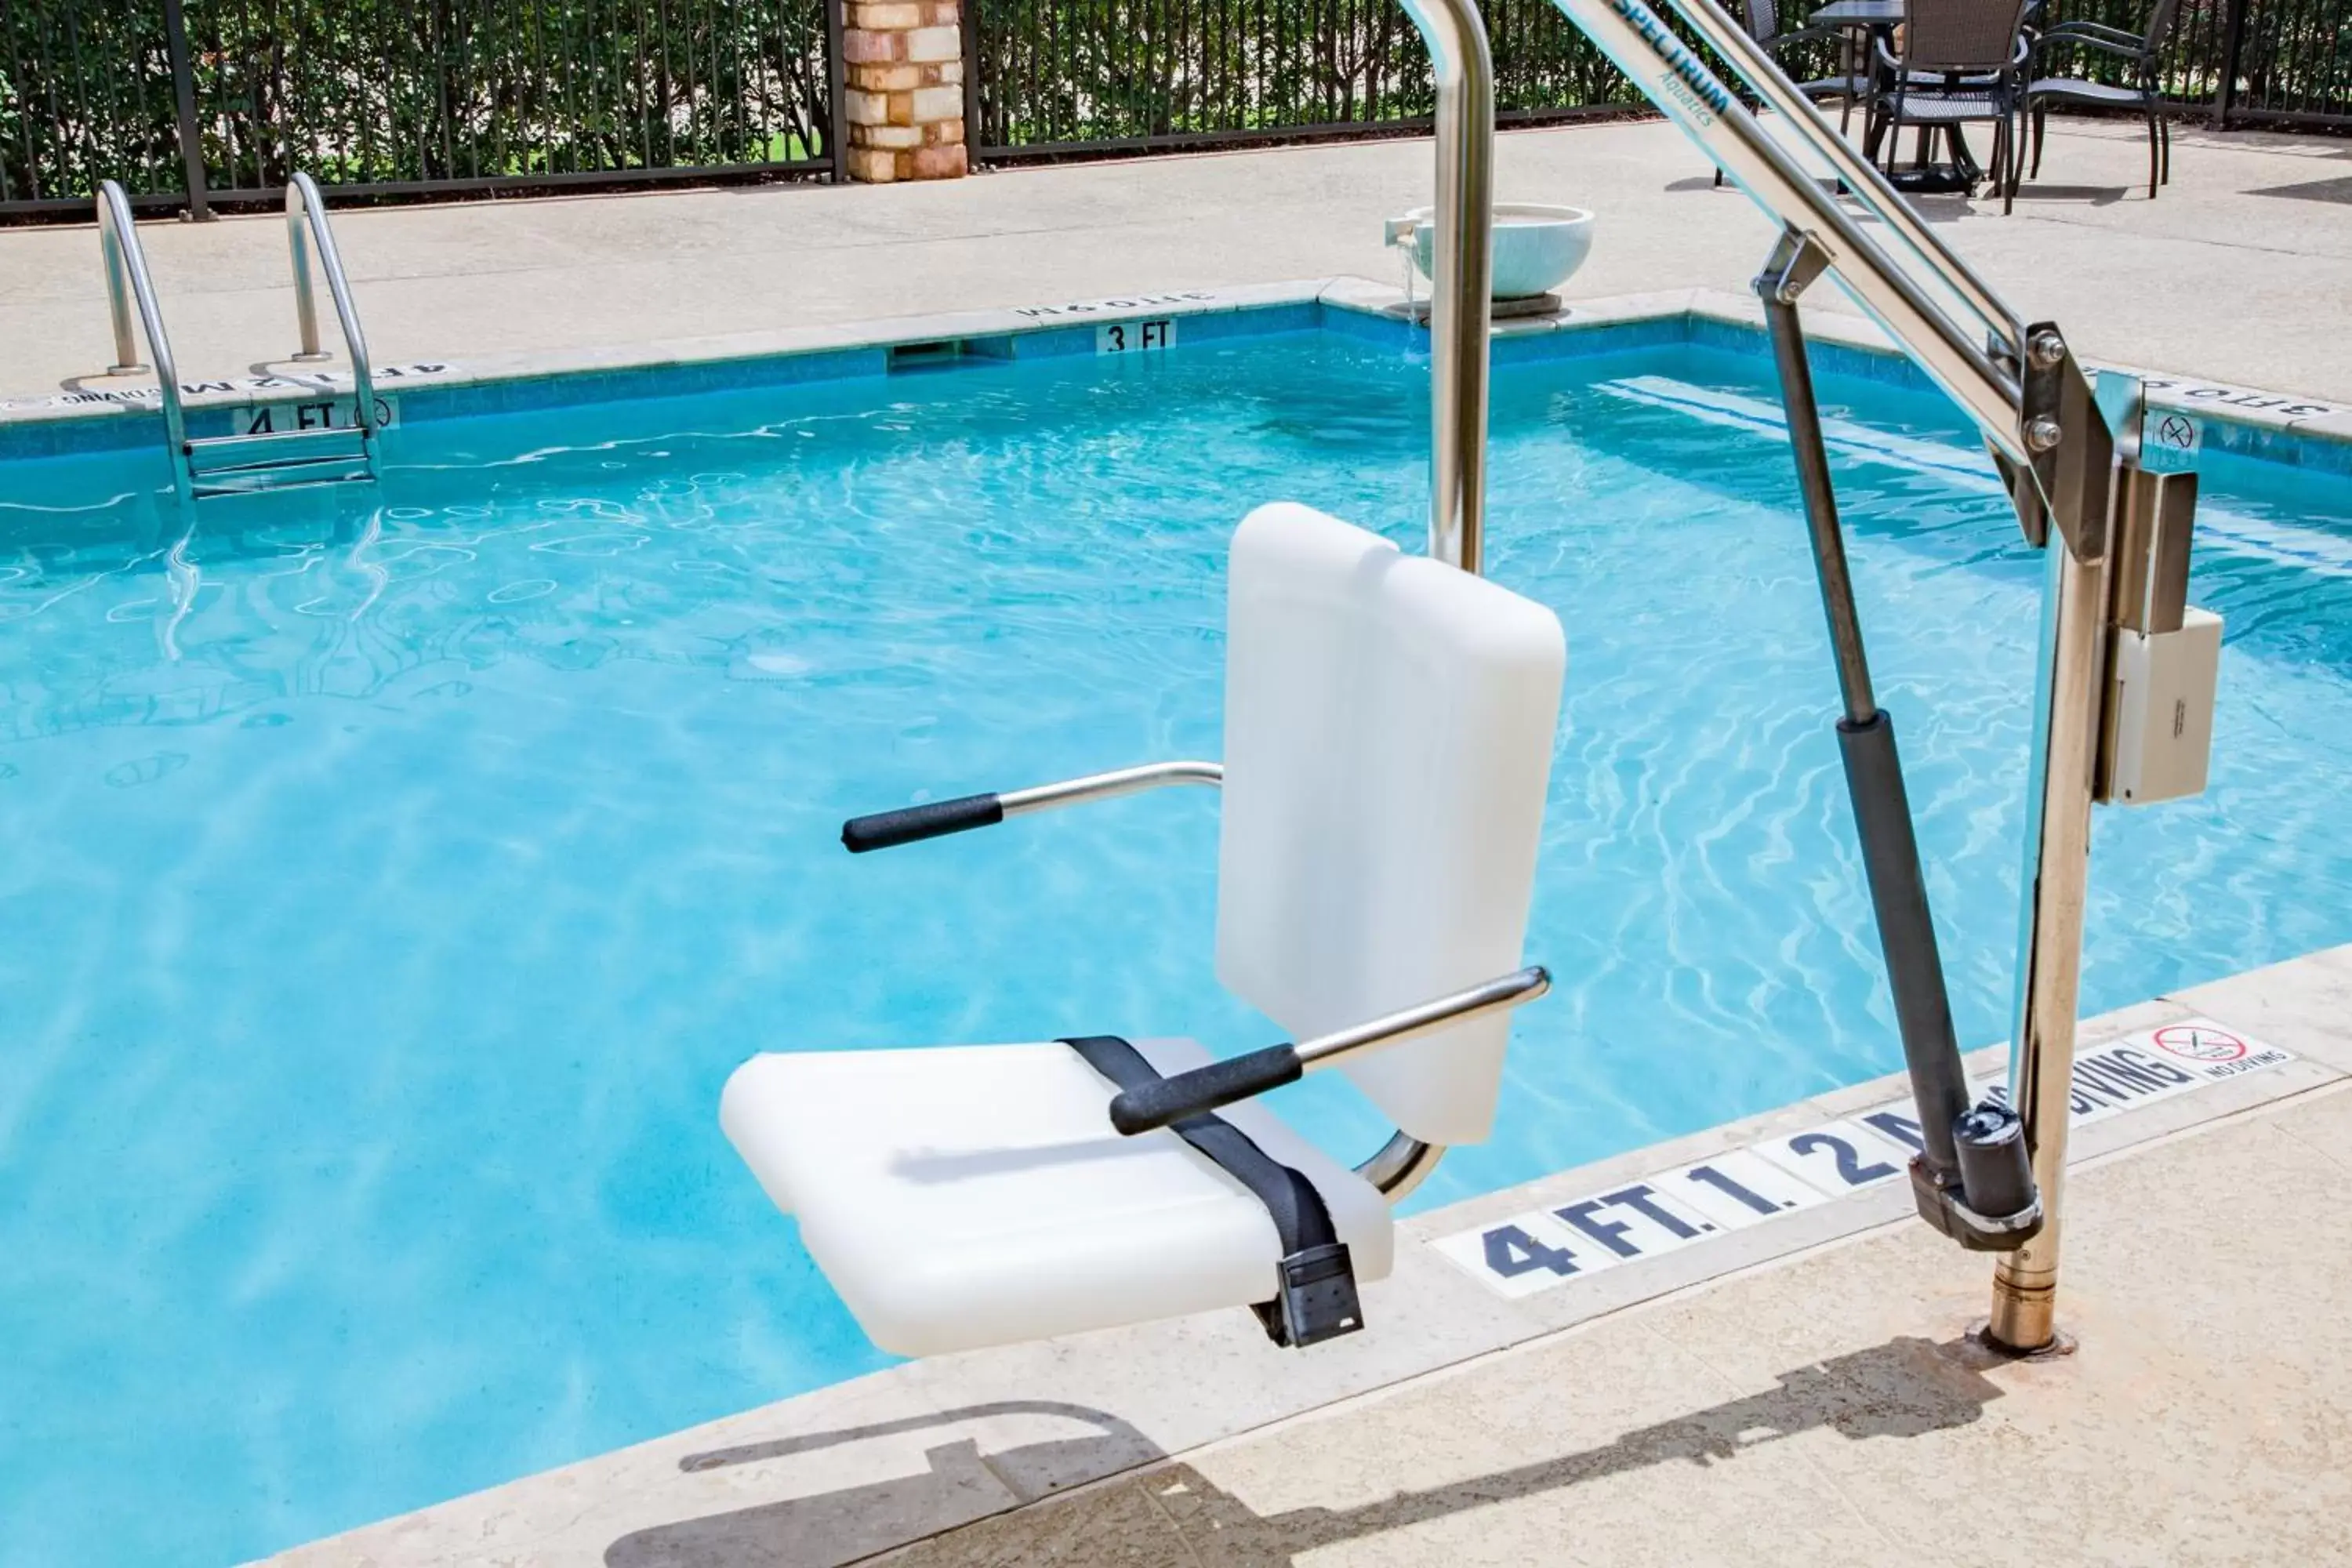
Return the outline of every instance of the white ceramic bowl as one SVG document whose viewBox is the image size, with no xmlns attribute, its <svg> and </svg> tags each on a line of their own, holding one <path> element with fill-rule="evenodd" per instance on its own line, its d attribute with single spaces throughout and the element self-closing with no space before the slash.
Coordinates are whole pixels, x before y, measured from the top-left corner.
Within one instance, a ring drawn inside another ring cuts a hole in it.
<svg viewBox="0 0 2352 1568">
<path fill-rule="evenodd" d="M 1558 287 L 1577 272 L 1591 249 L 1594 216 L 1591 211 L 1570 206 L 1497 202 L 1494 209 L 1492 298 L 1505 300 L 1542 294 Z M 1424 207 L 1405 214 L 1403 221 L 1413 223 L 1412 258 L 1423 278 L 1433 279 L 1434 209 Z"/>
</svg>

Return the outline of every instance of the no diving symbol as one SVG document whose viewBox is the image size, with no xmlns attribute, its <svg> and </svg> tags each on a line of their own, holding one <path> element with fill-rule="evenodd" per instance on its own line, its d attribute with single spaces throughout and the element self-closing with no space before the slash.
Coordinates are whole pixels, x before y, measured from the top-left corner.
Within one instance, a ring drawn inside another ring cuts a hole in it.
<svg viewBox="0 0 2352 1568">
<path fill-rule="evenodd" d="M 2249 1049 L 2245 1042 L 2224 1031 L 2203 1026 L 2175 1026 L 2158 1029 L 2153 1037 L 2156 1046 L 2170 1054 L 2188 1059 L 2210 1063 L 2234 1061 L 2246 1057 Z"/>
<path fill-rule="evenodd" d="M 2185 415 L 2173 413 L 2163 416 L 2155 425 L 2154 433 L 2158 443 L 2168 449 L 2180 452 L 2194 452 L 2200 446 L 2200 432 L 2196 420 Z"/>
</svg>

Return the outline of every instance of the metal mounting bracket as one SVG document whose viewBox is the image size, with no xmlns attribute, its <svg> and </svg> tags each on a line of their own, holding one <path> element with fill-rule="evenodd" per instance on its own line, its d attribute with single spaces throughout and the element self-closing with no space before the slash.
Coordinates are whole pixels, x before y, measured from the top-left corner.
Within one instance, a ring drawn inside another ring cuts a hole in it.
<svg viewBox="0 0 2352 1568">
<path fill-rule="evenodd" d="M 2100 563 L 2106 549 L 2107 510 L 2114 458 L 2114 439 L 2091 384 L 2053 323 L 2039 322 L 2028 327 L 2021 378 L 2021 440 L 2029 454 L 2038 502 L 2056 526 L 2077 561 L 2087 566 Z M 2030 542 L 2046 543 L 2046 528 L 2038 531 L 2020 502 L 2021 522 Z"/>
<path fill-rule="evenodd" d="M 1967 1250 L 1997 1253 L 2011 1252 L 2042 1231 L 2045 1211 L 2038 1193 L 2025 1209 L 2004 1217 L 1980 1214 L 1966 1205 L 1958 1183 L 1940 1183 L 1925 1154 L 1914 1157 L 1907 1169 L 1916 1212 L 1928 1225 Z"/>
<path fill-rule="evenodd" d="M 1828 268 L 1832 258 L 1808 233 L 1792 226 L 1786 227 L 1752 285 L 1759 295 L 1769 302 L 1794 304 L 1806 288 Z"/>
</svg>

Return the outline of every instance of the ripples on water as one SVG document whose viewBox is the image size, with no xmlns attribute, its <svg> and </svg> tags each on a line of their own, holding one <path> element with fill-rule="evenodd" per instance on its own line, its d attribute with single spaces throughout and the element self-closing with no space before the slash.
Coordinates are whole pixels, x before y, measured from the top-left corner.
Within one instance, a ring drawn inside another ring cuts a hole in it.
<svg viewBox="0 0 2352 1568">
<path fill-rule="evenodd" d="M 1426 505 L 1418 371 L 1343 342 L 1301 337 L 1148 364 L 1017 367 L 398 431 L 384 487 L 208 506 L 192 537 L 110 463 L 52 463 L 0 500 L 0 961 L 9 1026 L 0 1055 L 0 1499 L 6 1562 L 212 1562 L 257 1552 L 848 1375 L 879 1364 L 717 1132 L 718 1087 L 750 1050 L 1186 1031 L 1233 1049 L 1270 1037 L 1211 974 L 1214 798 L 1180 791 L 853 861 L 834 842 L 844 814 L 1170 755 L 1216 754 L 1225 539 L 1250 505 L 1297 498 L 1415 544 Z M 1899 1061 L 1832 738 L 1835 695 L 1787 453 L 1770 434 L 1643 397 L 1658 384 L 1769 402 L 1745 361 L 1654 354 L 1496 374 L 1490 571 L 1562 614 L 1571 666 L 1530 950 L 1561 982 L 1520 1024 L 1496 1139 L 1450 1157 L 1421 1201 L 1445 1201 L 1895 1068 Z M 2095 1010 L 2352 937 L 2352 588 L 2345 484 L 2215 461 L 2196 597 L 2230 617 L 2212 787 L 2202 800 L 2099 818 L 2085 1003 Z M 1832 380 L 1903 461 L 1842 447 L 1839 479 L 1880 696 L 1897 717 L 1963 1037 L 1979 1045 L 2005 1033 L 2038 570 L 1996 492 L 1944 470 L 1979 463 L 1937 405 Z M 1333 1079 L 1288 1105 L 1337 1153 L 1367 1152 L 1384 1130 Z"/>
</svg>

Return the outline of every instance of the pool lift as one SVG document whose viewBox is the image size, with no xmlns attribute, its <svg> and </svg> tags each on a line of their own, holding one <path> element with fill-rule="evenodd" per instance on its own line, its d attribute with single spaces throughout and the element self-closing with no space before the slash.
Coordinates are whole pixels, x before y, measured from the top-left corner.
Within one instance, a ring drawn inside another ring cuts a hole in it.
<svg viewBox="0 0 2352 1568">
<path fill-rule="evenodd" d="M 1165 785 L 1222 785 L 1218 973 L 1299 1039 L 1220 1062 L 1193 1043 L 1080 1036 L 1035 1045 L 755 1056 L 727 1084 L 721 1125 L 873 1340 L 919 1355 L 1247 1303 L 1277 1343 L 1307 1346 L 1363 1326 L 1356 1282 L 1385 1275 L 1393 1251 L 1389 1206 L 1423 1179 L 1449 1144 L 1485 1137 L 1499 1082 L 1508 1010 L 1544 994 L 1547 973 L 1519 964 L 1565 649 L 1551 612 L 1481 579 L 1493 100 L 1485 32 L 1471 0 L 1406 0 L 1437 68 L 1437 265 L 1432 315 L 1433 485 L 1429 559 L 1294 504 L 1259 508 L 1237 531 L 1230 561 L 1225 754 L 887 811 L 845 824 L 844 844 L 860 853 Z M 1757 283 L 1774 351 L 1844 706 L 1837 729 L 1921 1131 L 1909 1176 L 1921 1218 L 1965 1247 L 1999 1253 L 1990 1333 L 2021 1351 L 2050 1343 L 2091 802 L 2158 799 L 2201 789 L 2219 621 L 2184 606 L 2194 475 L 2144 473 L 2136 462 L 2137 389 L 2120 382 L 2102 404 L 2054 325 L 2022 323 L 1709 0 L 1669 0 L 1901 246 L 1884 247 L 1776 142 L 1641 0 L 1554 0 L 1785 231 Z M 1973 417 L 2008 487 L 2028 542 L 2048 552 L 2011 1075 L 2017 1095 L 1971 1100 L 1952 1025 L 1891 722 L 1872 694 L 1797 310 L 1800 295 L 1829 271 Z M 1336 1065 L 1397 1122 L 1396 1136 L 1351 1173 L 1298 1137 L 1255 1097 Z"/>
<path fill-rule="evenodd" d="M 1837 730 L 1924 1146 L 1908 1169 L 1920 1217 L 1966 1248 L 1999 1253 L 1988 1331 L 1996 1342 L 2028 1352 L 2052 1344 L 2092 804 L 2147 804 L 2201 792 L 2208 759 L 2221 623 L 2185 604 L 2197 476 L 2142 466 L 2143 388 L 2131 377 L 2086 374 L 2054 322 L 2025 322 L 1827 121 L 1745 29 L 1711 0 L 1667 0 L 1674 10 L 1830 172 L 1829 183 L 1812 178 L 1643 0 L 1552 0 L 1732 181 L 1783 226 L 1757 283 L 1778 373 L 1844 708 Z M 1972 418 L 2010 493 L 2027 542 L 2046 553 L 2009 1094 L 1969 1102 L 1891 726 L 1872 695 L 1798 310 L 1801 294 L 1827 271 Z M 1874 237 L 1835 194 L 1849 195 L 1874 223 Z"/>
<path fill-rule="evenodd" d="M 373 481 L 377 478 L 382 415 L 374 393 L 370 355 L 322 197 L 311 175 L 297 171 L 289 179 L 284 204 L 300 344 L 292 360 L 315 363 L 333 357 L 321 348 L 311 268 L 312 252 L 325 279 L 352 370 L 352 424 L 257 429 L 194 438 L 188 435 L 182 386 L 126 192 L 116 180 L 101 180 L 95 201 L 115 352 L 109 375 L 131 375 L 152 368 L 139 358 L 138 341 L 142 334 L 158 384 L 158 403 L 175 493 L 184 500 L 332 484 Z"/>
</svg>

